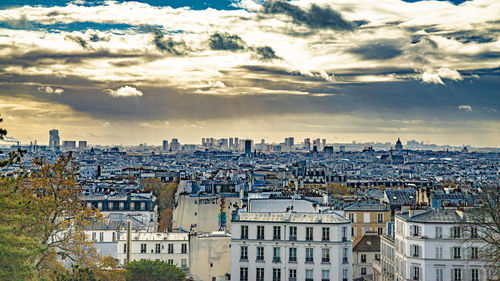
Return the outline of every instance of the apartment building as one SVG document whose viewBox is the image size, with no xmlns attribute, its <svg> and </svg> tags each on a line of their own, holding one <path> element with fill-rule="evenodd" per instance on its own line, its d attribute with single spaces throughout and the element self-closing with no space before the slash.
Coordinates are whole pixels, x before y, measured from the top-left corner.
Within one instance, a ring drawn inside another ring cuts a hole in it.
<svg viewBox="0 0 500 281">
<path fill-rule="evenodd" d="M 388 232 L 385 224 L 391 220 L 391 212 L 389 208 L 383 204 L 371 202 L 357 202 L 344 208 L 344 217 L 353 223 L 351 232 L 355 246 L 359 240 L 365 233 L 373 231 L 380 235 Z"/>
<path fill-rule="evenodd" d="M 174 233 L 152 232 L 132 232 L 130 250 L 131 248 L 130 259 L 131 261 L 144 259 L 155 260 L 161 260 L 171 264 L 173 264 L 183 269 L 188 270 L 189 266 L 189 233 Z M 127 261 L 127 252 L 128 248 L 127 241 L 127 233 L 122 233 L 117 240 L 118 244 L 118 260 L 120 264 L 125 264 Z"/>
<path fill-rule="evenodd" d="M 379 235 L 375 232 L 367 232 L 358 242 L 353 248 L 353 280 L 372 280 L 373 272 L 373 262 L 380 260 L 380 240 Z"/>
<path fill-rule="evenodd" d="M 295 281 L 299 280 L 348 281 L 352 280 L 352 245 L 349 221 L 336 213 L 295 213 L 290 211 L 281 213 L 252 213 L 241 211 L 233 213 L 232 221 L 231 254 L 231 281 L 246 281 L 250 280 L 261 281 Z"/>
<path fill-rule="evenodd" d="M 487 278 L 483 262 L 479 260 L 479 251 L 485 244 L 473 238 L 477 233 L 477 229 L 467 226 L 467 213 L 457 208 L 435 210 L 435 209 L 428 210 L 414 207 L 408 211 L 395 215 L 394 267 L 394 280 L 400 281 L 405 280 L 429 280 L 442 281 L 446 280 L 457 281 L 481 281 Z"/>
</svg>

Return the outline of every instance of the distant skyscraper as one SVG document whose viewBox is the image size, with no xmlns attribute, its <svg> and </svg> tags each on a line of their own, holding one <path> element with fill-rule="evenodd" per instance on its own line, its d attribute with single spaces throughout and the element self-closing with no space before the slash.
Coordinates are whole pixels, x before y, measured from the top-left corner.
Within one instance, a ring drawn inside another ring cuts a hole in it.
<svg viewBox="0 0 500 281">
<path fill-rule="evenodd" d="M 49 149 L 55 151 L 53 150 L 58 150 L 60 146 L 60 140 L 59 133 L 57 129 L 54 129 L 49 131 L 50 138 L 49 141 Z"/>
<path fill-rule="evenodd" d="M 291 148 L 292 147 L 294 146 L 294 138 L 292 137 L 288 137 L 290 138 L 285 138 L 285 145 Z"/>
<path fill-rule="evenodd" d="M 202 138 L 201 143 L 202 147 L 205 147 L 206 145 L 206 139 L 204 138 Z"/>
<path fill-rule="evenodd" d="M 162 150 L 164 151 L 168 151 L 168 140 L 163 140 L 162 145 Z"/>
<path fill-rule="evenodd" d="M 324 149 L 326 146 L 326 139 L 322 139 L 322 148 Z"/>
<path fill-rule="evenodd" d="M 171 142 L 170 149 L 175 152 L 176 151 L 180 150 L 180 144 L 177 138 L 173 138 Z"/>
<path fill-rule="evenodd" d="M 308 138 L 304 139 L 304 147 L 306 150 L 310 150 L 311 145 L 310 140 L 311 139 Z"/>
<path fill-rule="evenodd" d="M 74 151 L 76 148 L 76 141 L 63 141 L 63 146 L 64 150 L 69 151 Z"/>
<path fill-rule="evenodd" d="M 251 140 L 245 140 L 245 153 L 246 155 L 250 155 L 251 153 L 252 148 L 252 144 Z"/>
<path fill-rule="evenodd" d="M 265 139 L 261 139 L 261 144 L 265 144 Z"/>
<path fill-rule="evenodd" d="M 229 147 L 230 149 L 233 148 L 234 145 L 234 141 L 232 137 L 230 138 L 229 139 Z"/>
<path fill-rule="evenodd" d="M 79 141 L 78 146 L 79 150 L 81 150 L 82 151 L 87 149 L 87 141 Z"/>
<path fill-rule="evenodd" d="M 240 138 L 236 137 L 234 139 L 234 145 L 237 150 L 239 147 L 239 139 Z"/>
</svg>

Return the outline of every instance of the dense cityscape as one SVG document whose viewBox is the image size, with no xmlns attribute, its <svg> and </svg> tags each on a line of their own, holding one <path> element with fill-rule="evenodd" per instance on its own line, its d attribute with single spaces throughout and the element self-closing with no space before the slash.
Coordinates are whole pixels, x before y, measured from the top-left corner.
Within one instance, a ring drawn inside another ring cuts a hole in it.
<svg viewBox="0 0 500 281">
<path fill-rule="evenodd" d="M 83 141 L 61 141 L 58 130 L 50 130 L 48 145 L 25 145 L 15 144 L 1 150 L 2 159 L 7 161 L 10 152 L 20 151 L 24 154 L 20 162 L 1 168 L 2 175 L 9 177 L 34 168 L 36 159 L 42 158 L 53 164 L 60 156 L 70 154 L 77 167 L 77 183 L 82 187 L 80 198 L 88 209 L 98 209 L 104 218 L 86 226 L 84 232 L 99 254 L 111 257 L 119 268 L 131 261 L 158 260 L 177 266 L 192 280 L 448 280 L 490 280 L 485 261 L 479 257 L 485 241 L 470 241 L 463 224 L 470 210 L 481 205 L 485 189 L 498 186 L 500 178 L 500 155 L 496 149 L 427 146 L 415 141 L 408 141 L 406 148 L 398 138 L 394 144 L 330 144 L 324 139 L 306 139 L 299 144 L 290 136 L 277 145 L 236 138 L 221 139 L 203 138 L 200 144 L 181 144 L 176 138 L 156 146 L 142 144 L 134 147 L 92 146 Z M 166 199 L 155 185 L 176 187 Z"/>
</svg>

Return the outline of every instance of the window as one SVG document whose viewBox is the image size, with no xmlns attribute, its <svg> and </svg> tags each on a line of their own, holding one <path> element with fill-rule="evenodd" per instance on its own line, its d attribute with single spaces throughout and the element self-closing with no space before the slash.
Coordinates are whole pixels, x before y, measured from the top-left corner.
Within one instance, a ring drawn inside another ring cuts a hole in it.
<svg viewBox="0 0 500 281">
<path fill-rule="evenodd" d="M 281 227 L 279 226 L 274 226 L 273 229 L 273 240 L 281 240 Z"/>
<path fill-rule="evenodd" d="M 348 263 L 348 248 L 343 248 L 343 263 Z"/>
<path fill-rule="evenodd" d="M 436 246 L 436 259 L 443 259 L 443 247 L 438 246 L 437 248 Z"/>
<path fill-rule="evenodd" d="M 305 274 L 305 280 L 308 281 L 313 281 L 313 270 L 311 269 L 306 269 Z"/>
<path fill-rule="evenodd" d="M 443 270 L 442 268 L 436 268 L 436 281 L 444 281 Z"/>
<path fill-rule="evenodd" d="M 130 205 L 130 210 L 135 210 L 135 202 L 131 202 Z"/>
<path fill-rule="evenodd" d="M 310 263 L 314 261 L 313 254 L 314 256 L 313 248 L 306 248 L 306 263 Z"/>
<path fill-rule="evenodd" d="M 125 243 L 126 244 L 122 244 L 124 245 L 123 249 L 123 253 L 127 253 L 127 244 Z"/>
<path fill-rule="evenodd" d="M 456 269 L 452 269 L 452 280 L 455 281 L 462 281 L 462 270 L 459 268 L 454 268 Z"/>
<path fill-rule="evenodd" d="M 144 244 L 141 244 L 141 253 L 146 253 L 146 244 L 142 243 Z"/>
<path fill-rule="evenodd" d="M 273 281 L 281 281 L 281 269 L 277 268 L 273 268 Z"/>
<path fill-rule="evenodd" d="M 262 240 L 264 240 L 264 226 L 257 226 L 257 239 Z"/>
<path fill-rule="evenodd" d="M 160 243 L 156 243 L 155 246 L 155 253 L 160 253 L 160 249 L 161 247 Z"/>
<path fill-rule="evenodd" d="M 273 247 L 273 262 L 277 263 L 281 262 L 280 255 L 280 247 Z"/>
<path fill-rule="evenodd" d="M 479 257 L 479 251 L 478 247 L 471 247 L 470 250 L 470 254 L 471 252 L 470 258 L 474 260 L 474 259 L 478 259 Z"/>
<path fill-rule="evenodd" d="M 289 281 L 296 281 L 297 279 L 296 280 L 297 276 L 297 270 L 295 269 L 290 269 L 289 272 Z"/>
<path fill-rule="evenodd" d="M 145 202 L 141 202 L 140 207 L 141 205 L 141 210 L 145 210 L 146 209 L 146 205 Z"/>
<path fill-rule="evenodd" d="M 367 270 L 366 267 L 362 267 L 361 270 L 361 275 L 366 275 L 367 274 Z"/>
<path fill-rule="evenodd" d="M 416 266 L 412 266 L 411 269 L 411 280 L 420 280 L 420 267 Z"/>
<path fill-rule="evenodd" d="M 415 237 L 419 237 L 420 235 L 420 227 L 416 225 L 412 225 L 410 231 L 411 229 L 411 236 Z"/>
<path fill-rule="evenodd" d="M 453 259 L 461 259 L 461 248 L 459 247 L 454 247 L 452 248 L 453 254 Z"/>
<path fill-rule="evenodd" d="M 187 259 L 181 259 L 181 268 L 187 268 Z"/>
<path fill-rule="evenodd" d="M 352 236 L 356 236 L 356 228 L 355 227 L 351 227 L 351 232 Z"/>
<path fill-rule="evenodd" d="M 102 232 L 100 232 L 99 237 L 99 241 L 102 242 L 104 241 L 104 233 Z"/>
<path fill-rule="evenodd" d="M 471 281 L 479 281 L 479 269 L 471 269 Z"/>
<path fill-rule="evenodd" d="M 264 268 L 256 268 L 256 281 L 264 281 Z"/>
<path fill-rule="evenodd" d="M 296 262 L 297 260 L 297 248 L 289 248 L 289 262 Z"/>
<path fill-rule="evenodd" d="M 168 253 L 170 254 L 174 253 L 174 244 L 170 243 L 169 245 L 168 243 Z"/>
<path fill-rule="evenodd" d="M 328 248 L 323 248 L 322 251 L 322 262 L 325 263 L 329 263 L 330 261 L 330 249 Z"/>
<path fill-rule="evenodd" d="M 471 238 L 478 238 L 478 232 L 477 227 L 471 227 Z"/>
<path fill-rule="evenodd" d="M 167 262 L 169 264 L 173 264 L 173 259 L 168 259 Z"/>
<path fill-rule="evenodd" d="M 248 268 L 244 267 L 241 267 L 240 270 L 240 280 L 243 281 L 248 281 Z"/>
<path fill-rule="evenodd" d="M 313 241 L 313 228 L 311 227 L 306 227 L 306 241 Z"/>
<path fill-rule="evenodd" d="M 289 229 L 289 240 L 294 241 L 298 240 L 297 239 L 297 227 L 295 226 L 291 226 Z"/>
<path fill-rule="evenodd" d="M 436 226 L 435 229 L 435 237 L 438 238 L 442 238 L 442 227 L 440 226 Z"/>
<path fill-rule="evenodd" d="M 246 225 L 242 225 L 241 228 L 241 237 L 239 238 L 244 239 L 248 239 L 248 226 Z"/>
<path fill-rule="evenodd" d="M 264 248 L 262 247 L 257 247 L 256 261 L 264 261 Z"/>
<path fill-rule="evenodd" d="M 112 235 L 112 241 L 116 241 L 116 232 L 113 232 Z"/>
<path fill-rule="evenodd" d="M 246 260 L 244 261 L 248 260 L 248 247 L 246 246 L 241 246 L 240 249 L 240 260 Z"/>
<path fill-rule="evenodd" d="M 94 232 L 92 232 L 92 241 L 96 241 L 96 233 Z"/>
<path fill-rule="evenodd" d="M 361 254 L 361 263 L 366 263 L 366 254 Z"/>
<path fill-rule="evenodd" d="M 383 233 L 383 228 L 379 227 L 378 229 L 377 227 L 377 233 L 378 235 L 382 235 Z"/>
<path fill-rule="evenodd" d="M 347 227 L 342 227 L 342 241 L 347 241 Z"/>
<path fill-rule="evenodd" d="M 326 281 L 330 280 L 330 271 L 328 270 L 322 270 L 322 281 Z"/>
<path fill-rule="evenodd" d="M 343 280 L 347 280 L 348 276 L 348 270 L 349 269 L 345 268 L 343 270 Z"/>
<path fill-rule="evenodd" d="M 181 252 L 182 254 L 186 254 L 187 252 L 187 244 L 185 243 L 184 242 L 181 246 Z"/>
<path fill-rule="evenodd" d="M 409 254 L 413 257 L 420 257 L 420 246 L 418 245 L 411 245 L 410 247 L 410 251 L 411 253 Z"/>
<path fill-rule="evenodd" d="M 455 227 L 452 227 L 451 232 L 451 238 L 461 238 L 461 227 L 457 226 L 453 226 Z"/>
<path fill-rule="evenodd" d="M 323 227 L 322 230 L 322 241 L 330 241 L 330 228 L 326 227 Z"/>
<path fill-rule="evenodd" d="M 354 213 L 348 213 L 348 218 L 351 222 L 355 223 L 355 218 Z"/>
<path fill-rule="evenodd" d="M 384 221 L 383 216 L 384 218 L 384 214 L 382 213 L 378 213 L 377 216 L 377 222 L 379 223 L 383 223 Z"/>
</svg>

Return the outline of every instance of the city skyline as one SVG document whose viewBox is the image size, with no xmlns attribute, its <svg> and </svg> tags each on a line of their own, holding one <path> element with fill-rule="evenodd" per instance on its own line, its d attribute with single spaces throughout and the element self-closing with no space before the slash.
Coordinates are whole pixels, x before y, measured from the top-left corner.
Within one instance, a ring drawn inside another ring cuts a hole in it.
<svg viewBox="0 0 500 281">
<path fill-rule="evenodd" d="M 498 96 L 500 56 L 500 3 L 496 0 L 446 1 L 420 1 L 380 0 L 347 1 L 301 0 L 288 2 L 276 0 L 205 1 L 109 1 L 59 0 L 40 5 L 31 0 L 7 0 L 0 3 L 0 72 L 0 113 L 10 137 L 25 143 L 36 140 L 42 144 L 48 143 L 48 131 L 54 128 L 60 129 L 62 140 L 86 140 L 91 144 L 117 144 L 160 143 L 164 139 L 178 138 L 185 143 L 197 143 L 205 136 L 222 137 L 237 136 L 278 142 L 290 136 L 300 139 L 318 137 L 333 142 L 393 142 L 397 138 L 458 146 L 497 147 L 500 142 L 500 100 Z"/>
</svg>

